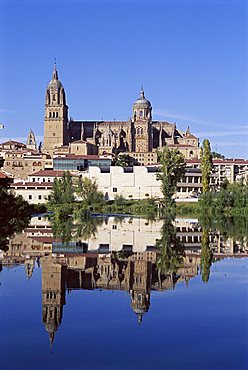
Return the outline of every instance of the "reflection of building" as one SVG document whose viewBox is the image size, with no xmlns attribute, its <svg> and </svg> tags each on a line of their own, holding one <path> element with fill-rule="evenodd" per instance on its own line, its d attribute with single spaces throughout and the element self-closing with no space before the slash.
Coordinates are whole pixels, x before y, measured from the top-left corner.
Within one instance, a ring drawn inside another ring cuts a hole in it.
<svg viewBox="0 0 248 370">
<path fill-rule="evenodd" d="M 61 323 L 63 310 L 63 306 L 65 303 L 65 286 L 63 270 L 64 268 L 61 264 L 57 264 L 52 261 L 51 257 L 48 257 L 42 260 L 42 312 L 43 322 L 49 335 L 50 345 L 51 347 L 53 342 L 55 334 L 58 328 Z"/>
<path fill-rule="evenodd" d="M 27 276 L 31 278 L 37 261 L 38 267 L 41 260 L 42 272 L 42 316 L 51 344 L 62 320 L 63 310 L 66 300 L 66 290 L 90 289 L 122 290 L 129 293 L 132 308 L 139 322 L 150 307 L 150 297 L 152 290 L 165 291 L 169 289 L 174 289 L 180 281 L 188 285 L 189 280 L 198 274 L 201 262 L 201 253 L 202 231 L 197 219 L 176 219 L 174 225 L 177 230 L 177 236 L 184 247 L 184 255 L 182 255 L 182 261 L 175 271 L 159 269 L 158 261 L 162 253 L 156 246 L 156 242 L 161 236 L 160 231 L 163 225 L 163 220 L 149 222 L 143 219 L 125 218 L 119 223 L 112 217 L 99 224 L 95 235 L 84 240 L 77 237 L 67 244 L 58 239 L 53 237 L 51 226 L 48 219 L 34 216 L 29 227 L 20 234 L 13 237 L 9 243 L 9 249 L 2 257 L 2 265 L 24 264 Z M 235 241 L 229 238 L 225 242 L 219 233 L 210 233 L 209 240 L 215 258 L 223 258 L 227 256 L 248 256 L 247 244 Z"/>
</svg>

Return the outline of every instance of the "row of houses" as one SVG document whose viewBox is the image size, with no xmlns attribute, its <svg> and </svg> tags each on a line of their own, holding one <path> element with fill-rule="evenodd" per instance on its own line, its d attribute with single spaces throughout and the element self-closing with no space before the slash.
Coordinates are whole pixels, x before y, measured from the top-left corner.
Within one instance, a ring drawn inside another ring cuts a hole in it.
<svg viewBox="0 0 248 370">
<path fill-rule="evenodd" d="M 100 191 L 102 191 L 106 199 L 114 199 L 117 194 L 122 196 L 126 199 L 145 199 L 149 197 L 158 198 L 162 198 L 161 183 L 157 178 L 159 165 L 147 166 L 121 167 L 117 166 L 94 166 L 89 166 L 85 171 L 75 170 L 69 171 L 76 183 L 78 177 L 91 179 L 97 183 Z M 55 178 L 61 179 L 65 170 L 41 170 L 30 174 L 26 181 L 14 181 L 9 188 L 17 195 L 22 195 L 24 199 L 31 203 L 45 203 L 49 198 Z M 176 200 L 187 200 L 196 201 L 202 189 L 202 175 L 200 167 L 200 161 L 196 160 L 193 162 L 186 161 L 186 171 L 184 176 L 177 185 L 177 191 L 175 195 Z M 226 178 L 231 183 L 236 181 L 240 181 L 247 172 L 248 165 L 248 161 L 242 160 L 214 160 L 214 165 L 211 180 L 211 187 L 217 189 Z"/>
<path fill-rule="evenodd" d="M 107 153 L 102 153 L 101 155 L 91 154 L 83 154 L 84 152 L 80 146 L 73 144 L 70 152 L 63 152 L 60 148 L 60 152 L 54 154 L 53 159 L 47 154 L 39 152 L 32 147 L 15 141 L 10 140 L 0 145 L 0 154 L 4 161 L 0 178 L 0 186 L 12 181 L 11 190 L 17 195 L 22 195 L 24 199 L 31 203 L 45 203 L 49 198 L 52 188 L 52 184 L 55 178 L 62 178 L 64 171 L 69 171 L 71 175 L 75 178 L 75 183 L 78 177 L 86 177 L 96 181 L 100 190 L 103 192 L 106 199 L 114 199 L 117 194 L 121 194 L 124 198 L 143 199 L 150 197 L 158 198 L 162 197 L 160 181 L 156 180 L 160 165 L 156 163 L 156 158 L 150 156 L 156 153 L 148 153 L 149 157 L 136 159 L 142 165 L 129 167 L 112 166 L 112 155 Z M 248 176 L 248 160 L 240 159 L 214 159 L 212 174 L 210 181 L 212 189 L 218 189 L 226 178 L 230 183 L 243 180 L 247 182 Z M 202 189 L 201 171 L 199 159 L 186 159 L 186 171 L 185 175 L 177 185 L 177 191 L 174 198 L 181 200 L 184 199 L 196 200 Z"/>
</svg>

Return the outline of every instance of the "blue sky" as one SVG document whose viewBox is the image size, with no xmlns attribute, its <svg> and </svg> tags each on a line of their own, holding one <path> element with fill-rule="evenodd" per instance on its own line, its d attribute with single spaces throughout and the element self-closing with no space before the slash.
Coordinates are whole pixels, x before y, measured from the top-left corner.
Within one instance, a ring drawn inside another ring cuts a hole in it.
<svg viewBox="0 0 248 370">
<path fill-rule="evenodd" d="M 226 0 L 68 0 L 24 0 L 20 1 L 2 0 L 0 4 L 0 123 L 5 123 L 5 129 L 0 132 L 0 140 L 26 137 L 30 128 L 34 129 L 37 139 L 42 140 L 43 130 L 44 102 L 46 86 L 51 78 L 54 60 L 56 56 L 60 79 L 65 87 L 70 115 L 75 119 L 106 119 L 127 120 L 130 116 L 133 102 L 138 97 L 141 83 L 153 106 L 153 118 L 177 123 L 179 129 L 185 130 L 189 124 L 192 131 L 202 139 L 206 137 L 210 139 L 212 148 L 230 157 L 248 157 L 248 46 L 248 2 L 241 0 L 232 1 Z"/>
</svg>

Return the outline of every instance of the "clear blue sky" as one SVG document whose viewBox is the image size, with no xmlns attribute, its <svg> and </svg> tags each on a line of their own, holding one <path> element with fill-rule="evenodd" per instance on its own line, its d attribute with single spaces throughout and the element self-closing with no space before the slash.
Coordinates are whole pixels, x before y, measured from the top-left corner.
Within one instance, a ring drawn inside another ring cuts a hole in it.
<svg viewBox="0 0 248 370">
<path fill-rule="evenodd" d="M 46 85 L 51 77 L 54 59 L 56 56 L 59 75 L 66 91 L 70 115 L 75 119 L 108 119 L 125 120 L 130 116 L 133 102 L 138 97 L 141 83 L 143 84 L 147 98 L 151 100 L 153 107 L 153 118 L 177 123 L 179 129 L 185 130 L 189 124 L 192 131 L 202 139 L 206 137 L 210 139 L 213 150 L 217 150 L 228 156 L 248 157 L 248 2 L 244 0 L 107 0 L 1 0 L 0 5 L 0 123 L 5 123 L 5 129 L 0 132 L 0 142 L 5 138 L 19 138 L 26 137 L 30 127 L 40 139 L 43 135 L 44 104 Z"/>
</svg>

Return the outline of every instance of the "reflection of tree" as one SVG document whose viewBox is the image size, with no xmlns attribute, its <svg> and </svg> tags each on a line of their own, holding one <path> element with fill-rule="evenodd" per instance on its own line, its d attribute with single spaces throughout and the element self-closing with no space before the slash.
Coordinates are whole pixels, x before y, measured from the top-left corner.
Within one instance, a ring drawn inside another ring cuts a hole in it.
<svg viewBox="0 0 248 370">
<path fill-rule="evenodd" d="M 182 264 L 184 253 L 184 249 L 176 235 L 176 229 L 173 225 L 171 216 L 167 216 L 164 221 L 161 231 L 161 238 L 156 242 L 156 247 L 160 248 L 161 253 L 157 261 L 157 265 L 159 276 L 162 274 L 175 274 L 178 269 Z"/>
<path fill-rule="evenodd" d="M 205 214 L 202 213 L 200 216 L 200 223 L 204 230 L 204 228 L 211 232 L 220 234 L 223 240 L 225 241 L 230 238 L 232 238 L 234 242 L 238 242 L 242 245 L 247 245 L 248 235 L 248 218 L 241 215 L 235 215 L 235 216 L 223 214 L 219 214 L 214 216 L 205 211 Z"/>
<path fill-rule="evenodd" d="M 56 207 L 51 218 L 51 225 L 54 237 L 62 240 L 63 243 L 69 243 L 72 238 L 72 233 L 74 225 L 73 224 L 73 218 L 68 213 L 63 210 L 63 207 Z"/>
<path fill-rule="evenodd" d="M 96 217 L 92 217 L 89 212 L 80 210 L 77 214 L 76 217 L 77 232 L 77 236 L 82 238 L 86 240 L 90 238 L 91 237 L 95 237 L 98 227 L 104 222 L 103 218 Z"/>
<path fill-rule="evenodd" d="M 201 269 L 202 281 L 206 283 L 208 282 L 210 273 L 210 269 L 213 257 L 213 253 L 210 248 L 209 243 L 209 234 L 208 230 L 204 227 L 203 226 L 202 234 L 202 238 L 201 257 Z"/>
<path fill-rule="evenodd" d="M 102 218 L 92 217 L 89 212 L 81 209 L 76 212 L 72 215 L 70 215 L 66 212 L 64 212 L 62 207 L 56 207 L 53 214 L 51 218 L 51 224 L 53 232 L 54 237 L 62 240 L 62 242 L 67 244 L 75 238 L 79 238 L 88 239 L 93 236 L 97 233 L 98 226 L 102 224 L 103 220 Z"/>
<path fill-rule="evenodd" d="M 12 236 L 15 233 L 19 233 L 28 226 L 32 211 L 33 211 L 33 207 L 29 205 L 26 201 L 24 201 L 22 197 L 15 197 L 11 194 L 10 194 L 4 189 L 0 189 L 0 205 L 1 203 L 0 212 L 0 226 L 1 224 L 0 233 L 0 249 L 6 251 L 8 250 L 8 238 Z"/>
</svg>

